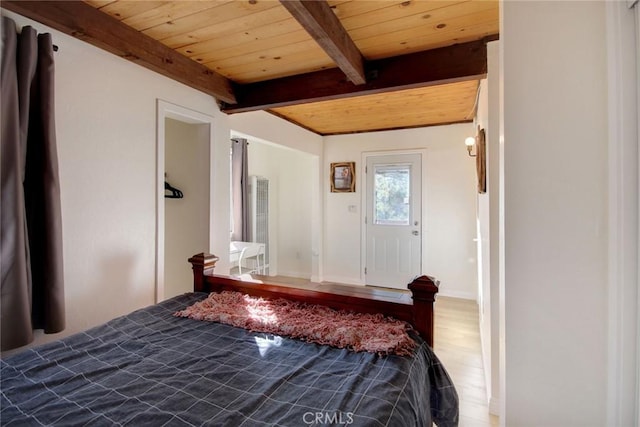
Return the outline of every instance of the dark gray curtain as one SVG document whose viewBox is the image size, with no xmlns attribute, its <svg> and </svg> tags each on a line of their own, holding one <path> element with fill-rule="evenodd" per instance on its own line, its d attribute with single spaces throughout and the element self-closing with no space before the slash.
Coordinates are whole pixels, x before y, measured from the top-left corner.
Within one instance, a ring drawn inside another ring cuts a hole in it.
<svg viewBox="0 0 640 427">
<path fill-rule="evenodd" d="M 232 172 L 232 195 L 233 217 L 233 227 L 231 241 L 246 241 L 250 238 L 250 234 L 248 189 L 248 143 L 246 139 L 238 138 L 232 140 L 231 166 Z"/>
<path fill-rule="evenodd" d="M 62 233 L 58 166 L 54 120 L 54 75 L 53 46 L 50 34 L 37 34 L 32 27 L 24 27 L 19 35 L 14 21 L 2 16 L 1 117 L 1 184 L 0 227 L 1 249 L 0 267 L 1 279 L 0 345 L 2 351 L 25 345 L 33 340 L 33 329 L 43 329 L 47 333 L 61 332 L 65 326 L 62 251 Z"/>
</svg>

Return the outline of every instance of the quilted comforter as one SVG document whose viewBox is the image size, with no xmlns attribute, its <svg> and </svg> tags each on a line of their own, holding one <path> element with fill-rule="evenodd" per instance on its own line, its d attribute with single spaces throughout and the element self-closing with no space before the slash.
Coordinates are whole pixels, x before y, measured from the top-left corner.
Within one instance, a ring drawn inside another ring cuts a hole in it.
<svg viewBox="0 0 640 427">
<path fill-rule="evenodd" d="M 295 426 L 316 425 L 385 426 L 431 426 L 432 421 L 441 426 L 455 426 L 458 421 L 458 401 L 455 389 L 446 371 L 429 347 L 417 336 L 418 346 L 411 356 L 380 355 L 335 348 L 246 330 L 226 325 L 175 317 L 171 314 L 207 297 L 201 293 L 189 293 L 134 312 L 87 331 L 4 359 L 0 361 L 0 424 L 4 426 L 42 425 L 221 426 Z"/>
</svg>

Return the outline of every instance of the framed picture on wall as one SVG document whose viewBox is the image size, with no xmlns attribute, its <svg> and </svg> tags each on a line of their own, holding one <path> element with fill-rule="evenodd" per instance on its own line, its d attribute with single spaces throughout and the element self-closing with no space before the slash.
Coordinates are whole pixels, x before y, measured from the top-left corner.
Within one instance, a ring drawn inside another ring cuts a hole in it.
<svg viewBox="0 0 640 427">
<path fill-rule="evenodd" d="M 355 192 L 355 162 L 341 162 L 337 163 L 331 163 L 331 173 L 330 177 L 331 183 L 331 192 Z"/>
</svg>

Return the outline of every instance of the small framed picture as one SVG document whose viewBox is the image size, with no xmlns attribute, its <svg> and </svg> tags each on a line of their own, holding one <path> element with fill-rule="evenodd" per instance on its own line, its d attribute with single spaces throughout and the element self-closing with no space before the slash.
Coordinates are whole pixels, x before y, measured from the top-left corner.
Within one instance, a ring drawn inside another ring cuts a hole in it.
<svg viewBox="0 0 640 427">
<path fill-rule="evenodd" d="M 331 173 L 330 177 L 331 181 L 331 192 L 355 192 L 355 162 L 341 162 L 337 163 L 331 163 Z"/>
</svg>

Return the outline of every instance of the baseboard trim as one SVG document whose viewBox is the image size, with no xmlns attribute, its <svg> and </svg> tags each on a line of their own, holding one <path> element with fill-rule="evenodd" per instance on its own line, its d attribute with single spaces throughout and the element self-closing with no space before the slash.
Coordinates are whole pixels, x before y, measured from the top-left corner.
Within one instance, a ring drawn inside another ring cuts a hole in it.
<svg viewBox="0 0 640 427">
<path fill-rule="evenodd" d="M 283 271 L 281 270 L 277 272 L 279 274 L 269 274 L 271 275 L 286 276 L 284 277 L 302 278 L 306 279 L 310 278 L 310 273 L 308 272 L 292 271 Z"/>
<path fill-rule="evenodd" d="M 342 284 L 355 285 L 364 286 L 364 284 L 358 279 L 344 277 L 332 276 L 326 276 L 326 274 L 323 278 L 323 282 L 329 282 Z"/>
<path fill-rule="evenodd" d="M 438 293 L 438 296 L 457 298 L 464 299 L 473 300 L 477 300 L 477 298 L 476 294 L 472 292 L 444 290 L 440 289 Z"/>
<path fill-rule="evenodd" d="M 486 341 L 487 339 L 483 333 L 482 322 L 479 322 L 479 327 L 481 347 L 482 362 L 485 380 L 485 387 L 486 395 L 491 396 L 491 362 L 490 357 L 488 357 L 485 350 L 487 343 L 490 347 L 491 339 L 490 337 L 488 344 Z M 490 401 L 491 397 L 490 396 L 489 401 Z"/>
<path fill-rule="evenodd" d="M 500 402 L 498 398 L 492 397 L 489 400 L 489 413 L 493 415 L 499 416 L 500 414 Z"/>
</svg>

